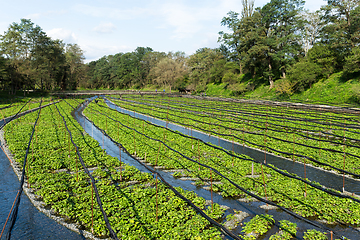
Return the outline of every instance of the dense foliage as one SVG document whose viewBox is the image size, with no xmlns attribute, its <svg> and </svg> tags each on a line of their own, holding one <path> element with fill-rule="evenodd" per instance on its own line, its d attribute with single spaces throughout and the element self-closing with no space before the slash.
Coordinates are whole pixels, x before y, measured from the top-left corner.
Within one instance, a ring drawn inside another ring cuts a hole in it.
<svg viewBox="0 0 360 240">
<path fill-rule="evenodd" d="M 77 87 L 79 80 L 84 76 L 84 59 L 83 52 L 77 44 L 66 44 L 59 40 L 54 40 L 47 36 L 39 26 L 35 26 L 29 19 L 21 19 L 21 23 L 12 23 L 4 34 L 0 36 L 0 89 L 7 90 L 11 93 L 15 94 L 17 90 L 31 90 L 38 89 L 42 90 L 65 89 L 73 89 Z"/>
</svg>

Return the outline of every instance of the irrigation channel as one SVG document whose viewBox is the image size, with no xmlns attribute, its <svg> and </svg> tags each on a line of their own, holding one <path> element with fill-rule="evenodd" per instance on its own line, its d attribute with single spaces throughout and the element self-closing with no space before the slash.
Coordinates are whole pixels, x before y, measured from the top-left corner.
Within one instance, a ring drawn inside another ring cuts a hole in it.
<svg viewBox="0 0 360 240">
<path fill-rule="evenodd" d="M 244 202 L 237 199 L 229 198 L 224 198 L 220 195 L 214 192 L 212 193 L 204 188 L 195 186 L 191 180 L 183 180 L 173 177 L 171 172 L 158 169 L 156 171 L 163 176 L 164 179 L 174 187 L 180 187 L 186 190 L 193 191 L 201 197 L 210 200 L 212 195 L 214 202 L 229 208 L 225 213 L 223 220 L 224 223 L 226 215 L 232 214 L 236 211 L 242 211 L 250 214 L 242 223 L 249 222 L 253 216 L 260 214 L 268 214 L 273 215 L 275 220 L 288 220 L 297 224 L 298 230 L 297 238 L 302 239 L 304 232 L 308 229 L 315 229 L 319 231 L 324 231 L 324 229 L 329 228 L 341 235 L 351 239 L 358 239 L 359 231 L 350 227 L 339 225 L 329 225 L 318 222 L 315 222 L 324 227 L 323 229 L 315 227 L 312 225 L 296 218 L 278 209 L 270 209 L 260 208 L 266 204 L 259 202 Z M 114 157 L 119 158 L 119 147 L 99 129 L 84 117 L 82 111 L 86 108 L 87 104 L 83 104 L 73 112 L 73 116 L 89 135 L 99 142 L 100 146 L 105 149 L 106 153 Z M 174 124 L 164 122 L 164 121 L 123 109 L 116 109 L 122 112 L 151 122 L 163 126 L 167 125 L 167 127 L 187 134 L 189 130 Z M 121 161 L 127 164 L 134 166 L 144 172 L 149 172 L 143 165 L 124 152 L 121 152 Z M 286 163 L 288 168 L 297 171 L 298 165 L 278 157 L 269 155 L 268 160 L 276 163 Z M 219 139 L 197 131 L 193 131 L 193 136 L 197 138 L 212 142 L 214 144 L 218 144 Z M 277 222 L 277 226 L 272 228 L 265 234 L 261 236 L 261 239 L 267 239 L 279 230 Z M 255 157 L 261 157 L 262 153 L 248 147 L 244 153 L 251 154 Z M 224 148 L 232 147 L 231 143 L 220 138 L 220 146 Z M 313 175 L 320 173 L 324 175 L 319 177 L 333 176 L 314 168 L 313 170 L 309 170 L 309 176 L 311 171 L 315 171 Z M 231 232 L 237 234 L 241 234 L 241 227 L 240 225 Z M 243 145 L 235 147 L 235 151 L 242 151 Z M 116 108 L 111 102 L 107 102 L 111 107 Z M 348 188 L 350 189 L 350 183 L 347 183 Z M 334 186 L 339 187 L 336 184 Z"/>
</svg>

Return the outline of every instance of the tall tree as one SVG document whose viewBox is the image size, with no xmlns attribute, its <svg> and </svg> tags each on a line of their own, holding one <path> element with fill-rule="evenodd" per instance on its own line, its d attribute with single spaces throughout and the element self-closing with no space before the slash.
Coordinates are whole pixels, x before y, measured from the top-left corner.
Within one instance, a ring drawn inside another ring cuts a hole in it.
<svg viewBox="0 0 360 240">
<path fill-rule="evenodd" d="M 4 34 L 1 38 L 0 49 L 1 47 L 1 55 L 4 56 L 8 63 L 8 74 L 10 81 L 11 92 L 15 93 L 16 89 L 33 88 L 39 88 L 43 90 L 49 90 L 60 87 L 65 88 L 67 80 L 67 71 L 68 67 L 65 60 L 65 54 L 64 50 L 65 46 L 60 40 L 53 40 L 44 33 L 41 28 L 33 23 L 28 19 L 21 19 L 21 23 L 13 23 Z"/>
<path fill-rule="evenodd" d="M 39 39 L 39 43 L 34 50 L 33 53 L 34 58 L 31 62 L 31 67 L 34 71 L 35 84 L 42 90 L 51 90 L 57 88 L 65 89 L 66 87 L 67 76 L 66 72 L 68 68 L 67 67 L 64 53 L 64 49 L 65 45 L 62 41 L 58 40 L 53 40 L 46 36 Z"/>
<path fill-rule="evenodd" d="M 242 57 L 243 66 L 251 73 L 253 78 L 254 78 L 260 73 L 266 72 L 266 64 L 267 54 L 269 47 L 267 41 L 267 35 L 265 26 L 264 26 L 260 9 L 256 9 L 256 10 L 251 17 L 245 18 L 240 22 L 239 29 L 242 33 L 243 37 L 239 44 L 239 48 L 242 53 L 243 59 Z"/>
<path fill-rule="evenodd" d="M 321 19 L 320 11 L 312 12 L 306 11 L 305 10 L 301 16 L 301 18 L 303 25 L 300 31 L 301 42 L 303 50 L 306 56 L 308 52 L 314 45 L 318 40 L 320 35 L 321 28 L 323 27 L 323 22 Z"/>
<path fill-rule="evenodd" d="M 160 60 L 153 69 L 151 69 L 150 73 L 153 77 L 155 81 L 155 83 L 161 86 L 168 86 L 170 89 L 170 93 L 172 88 L 175 85 L 176 81 L 183 77 L 187 70 L 186 63 L 186 57 L 184 52 L 176 52 L 174 53 L 170 52 L 167 57 Z"/>
<path fill-rule="evenodd" d="M 138 59 L 138 65 L 137 70 L 139 74 L 138 84 L 140 88 L 141 87 L 145 85 L 147 80 L 148 70 L 144 65 L 144 63 L 143 59 L 146 55 L 147 54 L 153 52 L 153 49 L 149 47 L 138 47 L 135 49 L 135 53 Z"/>
<path fill-rule="evenodd" d="M 84 61 L 85 59 L 83 50 L 76 44 L 67 44 L 66 47 L 65 58 L 66 56 L 66 61 L 68 68 L 68 84 L 72 87 L 70 88 L 75 89 L 79 86 L 79 82 L 82 77 L 83 79 L 84 73 Z"/>
<path fill-rule="evenodd" d="M 297 33 L 300 28 L 299 22 L 299 13 L 302 9 L 305 2 L 302 0 L 273 0 L 262 7 L 261 11 L 265 33 L 267 37 L 267 44 L 269 47 L 267 54 L 268 69 L 267 73 L 271 89 L 274 85 L 274 76 L 276 69 L 272 68 L 275 64 L 279 64 L 279 69 L 281 72 L 282 77 L 286 78 L 286 71 L 295 61 L 301 47 L 299 43 L 299 38 Z"/>
<path fill-rule="evenodd" d="M 8 79 L 7 60 L 1 56 L 0 57 L 0 87 L 3 89 L 5 89 L 8 85 L 9 84 Z"/>
<path fill-rule="evenodd" d="M 229 32 L 220 31 L 219 34 L 218 42 L 222 42 L 222 48 L 226 47 L 227 49 L 226 53 L 227 52 L 230 59 L 230 60 L 238 62 L 240 67 L 240 72 L 242 73 L 243 68 L 242 67 L 242 61 L 243 57 L 242 53 L 240 46 L 241 41 L 244 37 L 244 33 L 239 29 L 241 20 L 239 18 L 239 14 L 235 12 L 231 11 L 227 14 L 227 16 L 222 19 L 221 24 L 222 26 L 226 26 L 231 32 L 227 33 Z"/>
<path fill-rule="evenodd" d="M 359 18 L 360 10 L 359 6 L 360 4 L 360 0 L 327 0 L 328 4 L 322 8 L 323 14 L 323 19 L 326 25 L 322 28 L 321 35 L 322 42 L 330 46 L 333 53 L 336 58 L 337 67 L 338 71 L 342 69 L 344 65 L 345 59 L 350 53 L 352 49 L 360 43 L 360 31 Z"/>
<path fill-rule="evenodd" d="M 222 54 L 221 53 L 218 49 L 202 48 L 196 51 L 196 53 L 190 56 L 187 62 L 187 64 L 189 68 L 190 73 L 189 74 L 190 82 L 195 86 L 202 84 L 204 85 L 210 82 L 210 70 L 214 65 L 215 62 L 223 58 Z"/>
<path fill-rule="evenodd" d="M 352 48 L 351 54 L 347 57 L 346 58 L 346 62 L 344 68 L 344 72 L 347 74 L 359 74 L 360 76 L 360 46 L 359 46 Z"/>
<path fill-rule="evenodd" d="M 29 67 L 34 54 L 34 50 L 39 43 L 39 38 L 40 41 L 46 37 L 46 35 L 39 26 L 35 26 L 29 19 L 21 19 L 21 23 L 12 23 L 2 37 L 0 45 L 1 49 L 1 53 L 4 57 L 10 61 L 10 66 L 11 92 L 15 93 L 17 88 L 21 88 L 25 85 L 30 85 L 32 84 L 25 81 L 30 79 L 31 72 Z"/>
<path fill-rule="evenodd" d="M 153 81 L 154 80 L 152 75 L 150 73 L 151 69 L 154 68 L 159 61 L 167 57 L 167 54 L 164 52 L 159 52 L 154 51 L 150 52 L 147 52 L 143 57 L 141 63 L 141 68 L 144 73 L 146 76 L 146 82 L 143 83 L 146 84 L 151 84 Z"/>
<path fill-rule="evenodd" d="M 251 17 L 253 13 L 254 9 L 254 0 L 241 0 L 242 4 L 242 10 L 241 15 L 242 13 L 242 19 L 249 17 Z"/>
</svg>

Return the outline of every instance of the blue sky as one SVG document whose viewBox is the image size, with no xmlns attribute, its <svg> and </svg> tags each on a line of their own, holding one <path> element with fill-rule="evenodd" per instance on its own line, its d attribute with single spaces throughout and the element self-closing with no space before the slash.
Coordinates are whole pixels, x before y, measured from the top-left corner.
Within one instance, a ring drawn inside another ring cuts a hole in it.
<svg viewBox="0 0 360 240">
<path fill-rule="evenodd" d="M 106 55 L 132 51 L 139 46 L 152 48 L 156 51 L 183 51 L 188 55 L 192 54 L 198 49 L 204 47 L 215 48 L 219 46 L 217 42 L 218 32 L 226 29 L 220 25 L 221 19 L 231 10 L 237 12 L 241 12 L 241 0 L 120 0 L 86 0 L 64 0 L 60 1 L 42 0 L 17 0 L 9 1 L 1 0 L 0 19 L 0 34 L 4 33 L 12 22 L 20 22 L 21 18 L 31 19 L 33 23 L 40 26 L 49 36 L 55 39 L 61 39 L 67 43 L 77 43 L 85 52 L 86 62 L 98 59 Z M 304 8 L 314 11 L 327 3 L 323 0 L 307 0 Z M 262 6 L 271 0 L 255 0 L 255 7 Z"/>
</svg>

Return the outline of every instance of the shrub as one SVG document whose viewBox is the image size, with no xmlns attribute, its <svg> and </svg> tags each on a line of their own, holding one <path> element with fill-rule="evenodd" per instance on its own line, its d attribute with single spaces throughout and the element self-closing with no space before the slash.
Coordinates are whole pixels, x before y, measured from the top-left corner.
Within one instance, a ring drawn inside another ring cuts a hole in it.
<svg viewBox="0 0 360 240">
<path fill-rule="evenodd" d="M 280 79 L 275 82 L 275 90 L 278 95 L 283 96 L 291 96 L 293 93 L 293 86 L 292 82 L 288 79 Z"/>
<path fill-rule="evenodd" d="M 360 74 L 360 47 L 356 47 L 352 49 L 351 53 L 347 58 L 346 56 L 346 61 L 344 67 L 344 73 L 348 75 L 353 74 Z"/>
<path fill-rule="evenodd" d="M 289 72 L 289 79 L 291 83 L 293 86 L 293 90 L 296 91 L 303 91 L 308 88 L 313 84 L 317 82 L 319 77 L 321 74 L 321 68 L 315 63 L 307 61 L 301 61 L 292 66 L 292 67 Z"/>
</svg>

